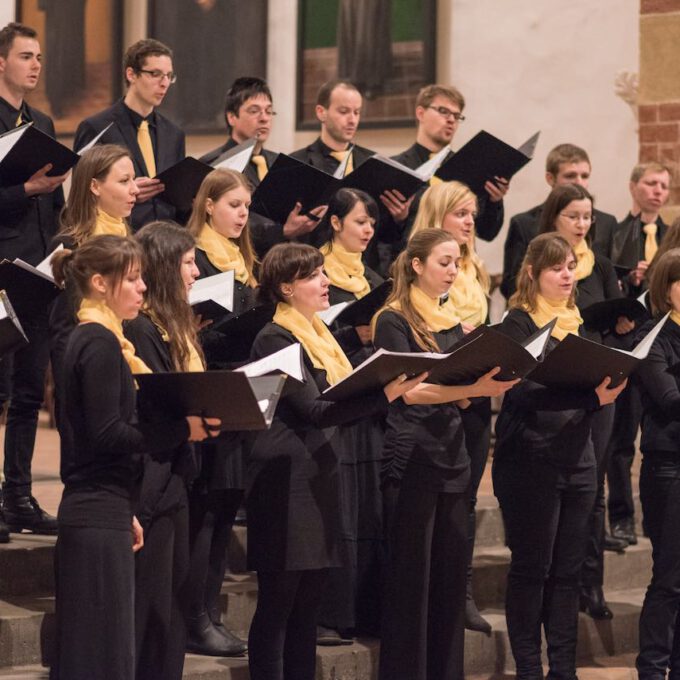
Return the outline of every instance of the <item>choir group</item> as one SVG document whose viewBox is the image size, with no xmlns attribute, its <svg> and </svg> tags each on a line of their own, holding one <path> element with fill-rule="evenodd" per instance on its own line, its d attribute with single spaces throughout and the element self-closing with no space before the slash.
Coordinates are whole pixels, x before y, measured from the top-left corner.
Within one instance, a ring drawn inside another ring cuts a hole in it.
<svg viewBox="0 0 680 680">
<path fill-rule="evenodd" d="M 461 385 L 408 371 L 348 399 L 329 401 L 322 395 L 380 350 L 426 356 L 446 352 L 489 323 L 490 274 L 475 248 L 475 238 L 494 240 L 503 225 L 508 178 L 491 175 L 477 194 L 463 183 L 432 178 L 412 196 L 388 187 L 376 196 L 346 185 L 310 210 L 299 201 L 280 223 L 250 210 L 252 197 L 278 156 L 265 147 L 275 114 L 268 85 L 260 78 L 238 78 L 226 92 L 227 142 L 200 159 L 209 164 L 250 139 L 256 143 L 243 173 L 219 167 L 206 174 L 188 212 L 169 203 L 159 173 L 185 158 L 184 132 L 156 110 L 175 78 L 170 48 L 149 38 L 133 44 L 124 55 L 125 97 L 78 125 L 75 151 L 101 135 L 74 166 L 67 200 L 50 163 L 18 184 L 0 168 L 0 256 L 36 264 L 49 255 L 59 292 L 49 306 L 18 315 L 30 343 L 1 360 L 9 394 L 0 541 L 21 530 L 58 535 L 55 555 L 57 650 L 50 677 L 63 680 L 181 679 L 185 650 L 219 656 L 247 655 L 252 680 L 310 680 L 315 677 L 316 644 L 346 644 L 356 635 L 379 636 L 381 680 L 444 680 L 464 677 L 464 629 L 491 633 L 472 598 L 471 579 L 477 493 L 491 447 L 492 399 L 503 397 L 496 424 L 492 475 L 511 553 L 506 600 L 507 625 L 518 678 L 542 679 L 542 634 L 546 636 L 549 679 L 575 679 L 578 609 L 599 620 L 613 617 L 603 597 L 603 551 L 636 543 L 630 471 L 638 427 L 642 426 L 640 491 L 646 532 L 653 544 L 654 570 L 640 619 L 639 677 L 662 678 L 680 662 L 674 634 L 680 591 L 675 484 L 680 484 L 680 221 L 667 228 L 659 214 L 669 195 L 670 171 L 655 163 L 636 166 L 630 179 L 632 210 L 622 222 L 596 209 L 588 188 L 591 166 L 585 150 L 563 143 L 548 154 L 546 176 L 550 191 L 544 203 L 510 219 L 501 287 L 509 310 L 496 330 L 521 345 L 552 323 L 545 355 L 576 334 L 612 348 L 630 350 L 667 314 L 646 360 L 627 381 L 601 375 L 591 386 L 554 384 L 501 374 L 500 361 Z M 224 432 L 214 413 L 174 417 L 139 391 L 144 375 L 230 369 L 299 344 L 304 379 L 282 393 L 269 429 Z M 375 154 L 355 144 L 363 97 L 353 83 L 335 80 L 321 87 L 316 108 L 321 133 L 315 142 L 290 156 L 327 173 L 350 174 Z M 41 71 L 37 32 L 18 23 L 0 30 L 0 124 L 6 133 L 27 123 L 54 137 L 52 120 L 25 102 Z M 395 159 L 413 170 L 447 149 L 464 117 L 465 98 L 453 87 L 429 84 L 418 93 L 416 142 Z M 51 360 L 64 489 L 57 519 L 46 513 L 31 494 L 31 460 L 46 371 Z M 248 568 L 258 573 L 258 603 L 246 642 L 222 624 L 220 590 L 227 566 L 227 545 L 238 511 L 245 512 Z M 234 273 L 232 310 L 210 321 L 194 314 L 188 298 L 197 281 L 226 272 Z M 348 323 L 321 320 L 331 305 L 361 300 L 383 286 L 384 293 L 367 317 Z M 244 354 L 235 351 L 230 322 L 265 309 Z M 600 302 L 608 312 L 585 324 L 583 311 Z M 609 477 L 610 532 L 605 532 L 605 475 Z"/>
</svg>

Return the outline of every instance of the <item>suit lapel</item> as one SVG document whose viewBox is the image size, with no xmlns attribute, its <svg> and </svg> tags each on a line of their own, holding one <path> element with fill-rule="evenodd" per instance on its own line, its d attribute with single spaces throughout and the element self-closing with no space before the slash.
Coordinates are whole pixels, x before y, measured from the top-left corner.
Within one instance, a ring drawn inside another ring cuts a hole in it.
<svg viewBox="0 0 680 680">
<path fill-rule="evenodd" d="M 130 118 L 121 100 L 115 108 L 114 119 L 115 124 L 123 140 L 124 144 L 132 154 L 136 176 L 148 176 L 148 172 L 143 158 L 137 142 L 137 132 L 134 127 Z"/>
</svg>

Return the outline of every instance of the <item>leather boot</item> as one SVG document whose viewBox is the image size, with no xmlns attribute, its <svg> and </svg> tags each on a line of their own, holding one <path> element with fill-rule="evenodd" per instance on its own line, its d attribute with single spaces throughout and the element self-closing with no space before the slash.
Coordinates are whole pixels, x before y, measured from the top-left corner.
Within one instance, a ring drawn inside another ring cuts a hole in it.
<svg viewBox="0 0 680 680">
<path fill-rule="evenodd" d="M 465 629 L 473 631 L 481 632 L 491 637 L 492 628 L 489 622 L 480 615 L 473 597 L 471 578 L 468 578 L 466 588 L 465 621 Z"/>
<path fill-rule="evenodd" d="M 596 620 L 611 620 L 613 617 L 613 613 L 608 606 L 604 598 L 603 590 L 601 586 L 584 586 L 581 588 L 580 601 L 580 610 L 586 613 Z"/>
<path fill-rule="evenodd" d="M 615 552 L 620 554 L 624 553 L 629 544 L 627 540 L 619 539 L 614 537 L 609 534 L 605 534 L 603 546 L 605 550 Z"/>
<path fill-rule="evenodd" d="M 637 538 L 635 530 L 635 522 L 633 517 L 626 517 L 612 522 L 610 520 L 610 533 L 615 538 L 627 541 L 631 545 L 637 545 Z"/>
<path fill-rule="evenodd" d="M 245 653 L 248 648 L 247 642 L 237 636 L 223 625 L 220 610 L 212 607 L 209 611 L 209 617 L 218 633 L 222 634 L 231 646 L 235 649 L 240 647 L 242 651 L 239 653 Z"/>
<path fill-rule="evenodd" d="M 19 533 L 26 530 L 35 534 L 48 535 L 56 535 L 58 527 L 56 518 L 43 510 L 33 496 L 24 492 L 18 493 L 14 490 L 5 488 L 3 492 L 3 508 L 4 519 L 10 532 Z"/>
<path fill-rule="evenodd" d="M 8 543 L 10 540 L 10 532 L 8 527 L 4 520 L 3 514 L 0 508 L 0 543 Z"/>
<path fill-rule="evenodd" d="M 187 642 L 186 647 L 187 651 L 192 653 L 211 656 L 227 657 L 240 656 L 245 652 L 247 647 L 243 641 L 233 636 L 233 640 L 228 639 L 214 624 L 205 610 L 196 617 L 187 617 Z"/>
</svg>

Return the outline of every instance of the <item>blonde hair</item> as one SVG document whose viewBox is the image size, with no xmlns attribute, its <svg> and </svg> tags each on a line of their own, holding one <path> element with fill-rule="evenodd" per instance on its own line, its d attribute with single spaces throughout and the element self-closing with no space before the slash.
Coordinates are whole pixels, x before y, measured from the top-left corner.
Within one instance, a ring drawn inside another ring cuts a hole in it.
<svg viewBox="0 0 680 680">
<path fill-rule="evenodd" d="M 224 169 L 215 169 L 206 176 L 201 185 L 194 200 L 192 212 L 186 226 L 194 237 L 198 238 L 205 224 L 211 221 L 206 207 L 208 199 L 216 202 L 226 193 L 236 188 L 242 187 L 252 194 L 252 186 L 246 177 L 237 171 Z M 257 286 L 257 281 L 254 275 L 255 267 L 258 263 L 251 239 L 248 222 L 237 239 L 232 239 L 238 246 L 243 256 L 248 274 L 247 284 L 253 288 Z"/>
<path fill-rule="evenodd" d="M 432 228 L 441 229 L 446 215 L 454 211 L 463 204 L 472 200 L 478 205 L 476 196 L 467 185 L 456 181 L 438 183 L 428 188 L 422 196 L 411 233 L 411 237 L 419 231 Z M 469 262 L 474 266 L 477 278 L 487 295 L 490 289 L 490 278 L 485 266 L 475 249 L 475 233 L 474 229 L 469 243 L 461 244 L 461 263 L 464 268 Z"/>
</svg>

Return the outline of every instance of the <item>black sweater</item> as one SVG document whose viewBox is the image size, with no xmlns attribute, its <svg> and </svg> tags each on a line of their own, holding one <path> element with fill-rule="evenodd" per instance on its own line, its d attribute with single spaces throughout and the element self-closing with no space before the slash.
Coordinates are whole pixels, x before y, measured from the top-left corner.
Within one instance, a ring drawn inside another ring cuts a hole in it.
<svg viewBox="0 0 680 680">
<path fill-rule="evenodd" d="M 680 362 L 680 326 L 669 318 L 654 342 L 647 358 L 638 369 L 636 379 L 641 386 L 643 408 L 641 449 L 646 455 L 655 452 L 680 454 L 680 378 L 670 374 L 667 369 Z M 641 327 L 638 338 L 642 338 L 655 325 L 653 320 Z"/>
<path fill-rule="evenodd" d="M 457 406 L 451 403 L 432 405 L 408 405 L 400 398 L 391 403 L 388 411 L 384 450 L 385 463 L 383 470 L 383 478 L 398 480 L 409 477 L 435 491 L 463 492 L 469 481 L 469 459 L 465 445 L 460 412 Z M 408 323 L 400 313 L 384 310 L 377 319 L 374 342 L 376 347 L 398 352 L 422 352 L 415 339 Z M 464 336 L 461 326 L 433 334 L 441 351 L 446 351 Z"/>
<path fill-rule="evenodd" d="M 561 469 L 581 469 L 593 466 L 595 462 L 590 435 L 593 412 L 599 408 L 599 400 L 594 390 L 570 390 L 549 388 L 526 379 L 506 393 L 496 426 L 497 441 L 494 455 L 522 458 L 533 456 L 543 459 Z M 518 309 L 511 309 L 499 329 L 518 342 L 522 342 L 539 329 L 527 313 Z M 550 337 L 546 353 L 555 348 L 559 341 Z"/>
</svg>

